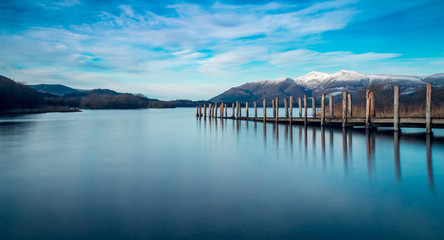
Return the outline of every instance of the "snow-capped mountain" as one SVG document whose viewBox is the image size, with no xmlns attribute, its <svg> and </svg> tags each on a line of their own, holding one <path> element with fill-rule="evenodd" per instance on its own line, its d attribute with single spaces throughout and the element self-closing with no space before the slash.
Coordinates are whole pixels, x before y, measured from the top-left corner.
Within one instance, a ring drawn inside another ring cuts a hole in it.
<svg viewBox="0 0 444 240">
<path fill-rule="evenodd" d="M 431 83 L 437 86 L 444 86 L 444 73 L 427 76 L 392 75 L 384 74 L 366 74 L 353 71 L 342 70 L 333 74 L 313 71 L 303 76 L 294 79 L 288 78 L 282 78 L 274 80 L 264 80 L 247 83 L 229 90 L 209 100 L 218 102 L 225 101 L 257 101 L 264 98 L 268 99 L 272 99 L 277 97 L 282 98 L 286 98 L 291 95 L 296 98 L 305 95 L 319 97 L 323 92 L 327 95 L 337 95 L 345 91 L 353 93 L 364 87 L 375 85 L 381 85 L 385 87 L 400 86 L 403 94 L 412 92 L 426 85 L 426 83 Z"/>
</svg>

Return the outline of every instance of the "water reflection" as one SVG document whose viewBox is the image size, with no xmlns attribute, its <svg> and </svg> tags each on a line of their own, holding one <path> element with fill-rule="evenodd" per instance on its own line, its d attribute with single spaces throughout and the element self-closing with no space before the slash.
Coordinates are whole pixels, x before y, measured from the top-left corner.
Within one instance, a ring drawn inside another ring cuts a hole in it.
<svg viewBox="0 0 444 240">
<path fill-rule="evenodd" d="M 295 125 L 282 125 L 274 123 L 251 123 L 245 121 L 235 120 L 222 120 L 219 124 L 216 119 L 208 119 L 208 124 L 204 117 L 202 125 L 199 120 L 197 127 L 204 129 L 203 133 L 212 134 L 217 134 L 216 132 L 220 131 L 224 134 L 228 134 L 227 127 L 228 121 L 231 121 L 237 137 L 244 137 L 249 135 L 250 124 L 253 124 L 254 132 L 250 138 L 262 135 L 263 139 L 262 147 L 267 151 L 276 151 L 277 161 L 283 156 L 288 156 L 288 159 L 304 159 L 305 164 L 310 163 L 314 163 L 306 166 L 315 166 L 316 160 L 322 161 L 322 168 L 326 169 L 327 165 L 331 166 L 329 169 L 336 171 L 333 166 L 341 161 L 343 166 L 340 171 L 347 177 L 352 169 L 356 169 L 354 165 L 362 163 L 362 159 L 366 164 L 366 168 L 359 168 L 366 170 L 370 182 L 375 178 L 376 166 L 376 151 L 394 151 L 389 156 L 393 156 L 393 161 L 380 161 L 381 168 L 386 168 L 388 163 L 390 162 L 393 169 L 394 176 L 393 180 L 399 183 L 403 180 L 403 172 L 400 166 L 407 167 L 402 165 L 402 156 L 400 148 L 405 144 L 411 144 L 420 150 L 425 152 L 426 163 L 428 184 L 431 191 L 435 192 L 435 177 L 433 171 L 432 147 L 434 143 L 432 135 L 420 134 L 402 134 L 398 132 L 380 130 L 376 131 L 353 129 L 315 128 L 307 126 Z M 271 140 L 277 146 L 270 149 L 266 149 L 267 142 Z M 267 139 L 267 126 L 272 132 L 271 139 Z M 283 143 L 279 135 L 280 127 L 282 127 L 283 135 Z M 380 142 L 380 146 L 376 150 L 376 142 Z M 393 142 L 393 147 L 387 148 L 392 145 L 386 143 L 391 141 Z M 295 139 L 297 147 L 295 152 L 294 143 Z M 294 139 L 293 134 L 297 134 L 298 138 Z M 436 144 L 443 144 L 438 139 Z M 243 126 L 246 131 L 240 131 Z M 262 127 L 258 126 L 258 124 L 262 124 Z M 425 149 L 419 146 L 425 146 Z M 309 143 L 309 136 L 311 139 Z"/>
</svg>

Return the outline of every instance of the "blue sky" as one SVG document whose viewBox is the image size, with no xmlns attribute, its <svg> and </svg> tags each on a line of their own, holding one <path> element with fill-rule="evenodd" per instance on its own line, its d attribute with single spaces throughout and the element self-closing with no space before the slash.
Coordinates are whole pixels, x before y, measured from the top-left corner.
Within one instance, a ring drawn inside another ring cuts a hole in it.
<svg viewBox="0 0 444 240">
<path fill-rule="evenodd" d="M 322 1 L 147 1 L 69 0 L 50 1 L 38 0 L 2 0 L 0 4 L 0 74 L 28 84 L 45 83 L 58 83 L 77 88 L 108 88 L 123 92 L 141 93 L 151 97 L 163 99 L 207 99 L 233 86 L 252 81 L 285 77 L 297 77 L 312 71 L 334 72 L 344 69 L 368 73 L 426 75 L 444 72 L 444 1 L 389 0 L 385 1 L 352 0 Z"/>
</svg>

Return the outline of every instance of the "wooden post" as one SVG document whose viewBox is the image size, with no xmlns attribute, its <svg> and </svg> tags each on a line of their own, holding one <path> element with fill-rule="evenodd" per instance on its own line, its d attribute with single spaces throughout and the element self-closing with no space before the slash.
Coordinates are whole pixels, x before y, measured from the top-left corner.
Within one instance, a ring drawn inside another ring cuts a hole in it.
<svg viewBox="0 0 444 240">
<path fill-rule="evenodd" d="M 275 117 L 276 123 L 278 121 L 279 117 L 279 100 L 277 97 L 275 101 L 276 113 L 276 119 Z"/>
<path fill-rule="evenodd" d="M 431 107 L 432 103 L 431 100 L 432 86 L 429 82 L 429 84 L 427 84 L 426 98 L 426 130 L 427 134 L 428 134 L 432 133 L 431 128 L 432 118 L 431 120 L 432 115 L 432 111 Z"/>
<path fill-rule="evenodd" d="M 329 97 L 329 108 L 330 114 L 329 112 L 330 118 L 334 118 L 334 114 L 333 101 L 333 97 L 331 94 Z"/>
<path fill-rule="evenodd" d="M 370 123 L 371 119 L 370 114 L 370 107 L 371 103 L 370 98 L 369 89 L 367 89 L 366 94 L 366 124 L 365 124 L 367 129 L 370 128 Z"/>
<path fill-rule="evenodd" d="M 325 94 L 323 93 L 321 97 L 321 126 L 323 126 L 325 122 Z"/>
<path fill-rule="evenodd" d="M 265 123 L 266 119 L 266 114 L 267 116 L 266 111 L 266 100 L 264 97 L 263 102 L 263 120 Z"/>
<path fill-rule="evenodd" d="M 312 97 L 312 112 L 313 118 L 316 118 L 316 106 L 315 97 Z"/>
<path fill-rule="evenodd" d="M 235 103 L 232 103 L 232 118 L 236 117 L 235 116 Z"/>
<path fill-rule="evenodd" d="M 222 102 L 220 105 L 220 118 L 222 119 L 224 115 L 223 107 L 224 105 Z"/>
<path fill-rule="evenodd" d="M 207 114 L 207 106 L 208 105 L 204 104 L 204 118 L 206 118 Z"/>
<path fill-rule="evenodd" d="M 290 107 L 289 112 L 290 124 L 292 124 L 293 112 L 293 96 L 290 96 Z"/>
<path fill-rule="evenodd" d="M 211 119 L 212 116 L 211 113 L 212 104 L 209 104 L 208 107 L 208 117 Z"/>
<path fill-rule="evenodd" d="M 299 117 L 302 118 L 302 102 L 301 98 L 298 98 L 299 112 Z"/>
<path fill-rule="evenodd" d="M 285 118 L 288 118 L 289 116 L 289 111 L 288 107 L 289 109 L 288 103 L 288 99 L 284 99 L 284 103 L 285 113 Z"/>
<path fill-rule="evenodd" d="M 399 86 L 394 86 L 394 131 L 399 131 Z"/>
<path fill-rule="evenodd" d="M 254 104 L 254 120 L 258 119 L 257 118 L 257 103 L 255 100 L 253 104 Z"/>
<path fill-rule="evenodd" d="M 217 118 L 217 112 L 218 108 L 217 103 L 215 103 L 214 108 L 214 118 Z"/>
<path fill-rule="evenodd" d="M 274 119 L 276 115 L 275 106 L 275 100 L 272 100 L 272 107 L 273 113 L 273 117 Z"/>
<path fill-rule="evenodd" d="M 226 119 L 228 117 L 227 110 L 227 104 L 224 104 L 225 116 Z"/>
<path fill-rule="evenodd" d="M 199 113 L 198 106 L 196 106 L 196 117 L 198 117 Z"/>
<path fill-rule="evenodd" d="M 249 111 L 248 102 L 246 102 L 246 116 L 247 120 L 249 116 Z"/>
<path fill-rule="evenodd" d="M 236 110 L 235 117 L 237 120 L 239 116 L 238 111 L 239 113 L 239 103 L 240 102 L 236 101 Z"/>
<path fill-rule="evenodd" d="M 343 96 L 342 113 L 342 126 L 343 128 L 346 127 L 347 117 L 347 92 L 345 91 L 343 91 Z"/>
<path fill-rule="evenodd" d="M 371 92 L 369 96 L 370 96 L 371 104 L 371 118 L 374 118 L 375 116 L 375 101 L 374 92 Z"/>
<path fill-rule="evenodd" d="M 351 94 L 348 94 L 348 117 L 352 118 L 352 99 Z"/>
<path fill-rule="evenodd" d="M 308 123 L 307 122 L 307 97 L 308 96 L 304 95 L 304 124 Z"/>
</svg>

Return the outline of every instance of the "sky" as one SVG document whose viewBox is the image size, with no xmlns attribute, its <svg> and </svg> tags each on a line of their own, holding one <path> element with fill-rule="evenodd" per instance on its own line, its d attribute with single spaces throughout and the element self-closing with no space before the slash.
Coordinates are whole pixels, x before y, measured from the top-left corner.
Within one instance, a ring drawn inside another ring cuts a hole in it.
<svg viewBox="0 0 444 240">
<path fill-rule="evenodd" d="M 444 72 L 444 1 L 392 0 L 380 1 L 358 0 L 316 1 L 242 1 L 230 0 L 209 1 L 69 0 L 48 1 L 40 0 L 1 0 L 0 5 L 0 74 L 26 84 L 61 84 L 80 89 L 107 88 L 122 92 L 140 93 L 152 98 L 167 100 L 174 99 L 209 99 L 232 87 L 248 82 L 288 77 L 295 78 L 312 71 L 333 73 L 343 69 L 367 73 L 394 74 L 423 76 Z"/>
</svg>

